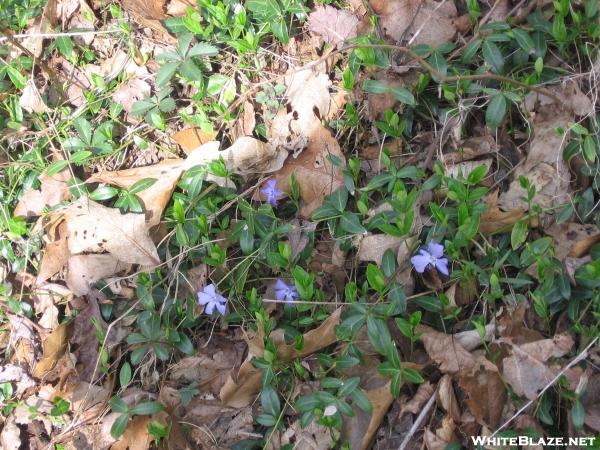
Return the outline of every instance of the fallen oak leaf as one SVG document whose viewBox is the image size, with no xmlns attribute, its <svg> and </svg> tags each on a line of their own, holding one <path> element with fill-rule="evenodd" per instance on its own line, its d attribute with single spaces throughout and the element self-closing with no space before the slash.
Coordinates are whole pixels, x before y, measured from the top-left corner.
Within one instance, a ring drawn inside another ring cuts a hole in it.
<svg viewBox="0 0 600 450">
<path fill-rule="evenodd" d="M 583 224 L 572 222 L 555 224 L 545 230 L 545 233 L 549 234 L 554 240 L 555 255 L 558 260 L 563 261 L 568 257 L 580 258 L 587 254 L 591 247 L 600 241 L 600 233 L 595 225 L 591 224 Z"/>
</svg>

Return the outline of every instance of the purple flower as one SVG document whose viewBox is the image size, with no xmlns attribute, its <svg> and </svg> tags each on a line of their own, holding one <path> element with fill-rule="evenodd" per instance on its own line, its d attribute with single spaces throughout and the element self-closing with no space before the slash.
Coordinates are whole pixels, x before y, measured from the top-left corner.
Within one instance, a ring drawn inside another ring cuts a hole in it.
<svg viewBox="0 0 600 450">
<path fill-rule="evenodd" d="M 418 255 L 412 256 L 411 261 L 415 269 L 418 273 L 422 273 L 430 266 L 435 267 L 438 271 L 444 275 L 449 275 L 448 264 L 448 259 L 444 255 L 444 246 L 431 241 L 425 249 L 421 249 Z"/>
<path fill-rule="evenodd" d="M 215 307 L 219 313 L 224 316 L 226 311 L 226 305 L 228 300 L 224 297 L 216 292 L 215 286 L 211 283 L 205 287 L 202 291 L 197 293 L 198 299 L 199 304 L 204 306 L 206 308 L 204 310 L 206 314 L 211 315 L 213 314 Z"/>
<path fill-rule="evenodd" d="M 269 179 L 264 186 L 260 191 L 265 199 L 265 201 L 273 206 L 277 206 L 277 200 L 282 198 L 285 194 L 285 193 L 277 189 L 277 180 L 273 179 Z"/>
<path fill-rule="evenodd" d="M 280 279 L 277 279 L 275 286 L 275 296 L 278 301 L 282 301 L 284 300 L 289 303 L 293 302 L 295 299 L 300 298 L 296 288 L 292 285 L 289 285 Z"/>
</svg>

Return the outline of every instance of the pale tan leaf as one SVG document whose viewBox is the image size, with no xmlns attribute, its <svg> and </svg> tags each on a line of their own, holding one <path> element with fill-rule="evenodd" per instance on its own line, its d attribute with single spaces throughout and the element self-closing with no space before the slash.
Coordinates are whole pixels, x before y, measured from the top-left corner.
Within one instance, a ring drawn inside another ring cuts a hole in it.
<svg viewBox="0 0 600 450">
<path fill-rule="evenodd" d="M 405 242 L 405 238 L 400 238 L 384 234 L 378 234 L 374 235 L 372 234 L 362 238 L 359 245 L 358 256 L 359 261 L 371 261 L 375 262 L 379 265 L 381 265 L 383 255 L 387 249 L 391 249 L 395 255 L 403 242 Z"/>
<path fill-rule="evenodd" d="M 22 92 L 19 101 L 19 105 L 24 109 L 30 113 L 44 113 L 49 111 L 49 109 L 42 98 L 41 94 L 36 86 L 33 78 L 30 78 Z"/>
<path fill-rule="evenodd" d="M 44 173 L 39 176 L 40 185 L 40 190 L 29 190 L 21 198 L 14 211 L 14 216 L 23 216 L 28 217 L 41 215 L 45 207 L 52 207 L 71 197 L 69 187 L 67 182 L 71 175 L 69 169 L 65 169 L 58 173 L 51 176 L 49 176 Z"/>
<path fill-rule="evenodd" d="M 110 253 L 105 254 L 96 254 L 74 255 L 69 258 L 67 268 L 67 274 L 66 279 L 67 285 L 74 295 L 78 296 L 87 295 L 90 290 L 90 286 L 94 284 L 99 280 L 103 279 L 124 270 L 128 268 L 129 264 L 122 262 Z"/>
<path fill-rule="evenodd" d="M 213 141 L 216 136 L 216 132 L 206 132 L 198 127 L 187 127 L 173 134 L 171 138 L 188 154 L 200 147 L 208 142 Z"/>
<path fill-rule="evenodd" d="M 403 38 L 408 40 L 410 44 L 416 45 L 421 44 L 427 44 L 435 47 L 447 41 L 451 41 L 456 32 L 454 22 L 457 17 L 457 10 L 453 1 L 446 1 L 439 3 L 432 0 L 371 0 L 370 3 L 374 11 L 379 17 L 379 21 L 384 32 L 393 39 L 399 43 Z"/>
<path fill-rule="evenodd" d="M 128 113 L 130 113 L 133 104 L 137 101 L 149 96 L 151 91 L 150 85 L 146 82 L 137 78 L 135 78 L 126 82 L 113 92 L 111 97 L 113 101 L 122 105 L 124 110 Z"/>
<path fill-rule="evenodd" d="M 308 16 L 308 24 L 309 30 L 313 33 L 319 34 L 328 44 L 336 45 L 348 39 L 356 36 L 359 21 L 357 17 L 347 10 L 340 10 L 328 5 L 323 6 L 317 6 L 313 12 Z"/>
<path fill-rule="evenodd" d="M 399 414 L 400 418 L 405 414 L 409 413 L 414 414 L 420 413 L 422 409 L 427 402 L 431 397 L 436 392 L 435 385 L 428 381 L 419 385 L 417 391 L 412 398 L 401 406 Z"/>
<path fill-rule="evenodd" d="M 147 426 L 151 419 L 149 416 L 135 416 L 130 420 L 125 432 L 117 442 L 112 445 L 111 450 L 146 450 L 150 447 L 151 437 L 148 431 Z"/>
</svg>

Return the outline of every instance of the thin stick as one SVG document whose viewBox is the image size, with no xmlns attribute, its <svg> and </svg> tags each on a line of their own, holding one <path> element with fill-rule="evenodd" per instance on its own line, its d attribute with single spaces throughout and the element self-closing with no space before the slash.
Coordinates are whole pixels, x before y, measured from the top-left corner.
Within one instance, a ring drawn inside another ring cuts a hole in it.
<svg viewBox="0 0 600 450">
<path fill-rule="evenodd" d="M 429 413 L 429 412 L 435 402 L 436 396 L 434 393 L 427 402 L 414 423 L 413 424 L 406 435 L 397 450 L 405 450 L 405 449 L 411 440 L 413 436 L 417 431 Z"/>
</svg>

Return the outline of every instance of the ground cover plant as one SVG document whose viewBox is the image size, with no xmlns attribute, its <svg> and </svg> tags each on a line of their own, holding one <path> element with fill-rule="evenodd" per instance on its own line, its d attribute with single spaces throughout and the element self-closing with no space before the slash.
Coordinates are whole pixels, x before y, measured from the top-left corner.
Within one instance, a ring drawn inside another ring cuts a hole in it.
<svg viewBox="0 0 600 450">
<path fill-rule="evenodd" d="M 483 448 L 472 437 L 528 437 L 541 444 L 547 438 L 586 438 L 590 448 L 600 447 L 599 333 L 600 319 L 600 166 L 598 92 L 600 23 L 598 1 L 370 0 L 218 0 L 4 0 L 0 6 L 0 447 L 7 449 L 142 449 L 151 448 L 312 449 Z"/>
</svg>

